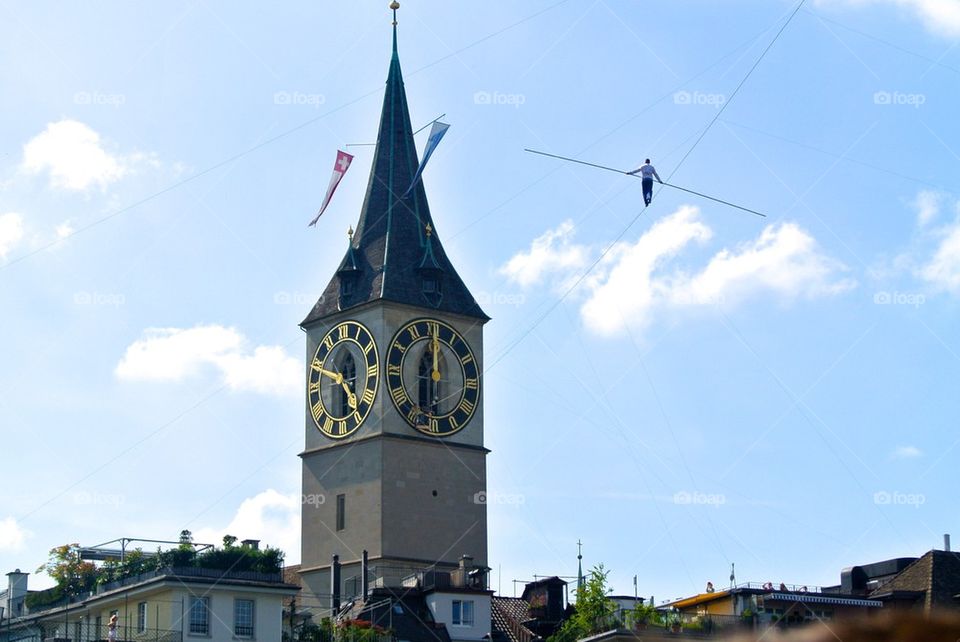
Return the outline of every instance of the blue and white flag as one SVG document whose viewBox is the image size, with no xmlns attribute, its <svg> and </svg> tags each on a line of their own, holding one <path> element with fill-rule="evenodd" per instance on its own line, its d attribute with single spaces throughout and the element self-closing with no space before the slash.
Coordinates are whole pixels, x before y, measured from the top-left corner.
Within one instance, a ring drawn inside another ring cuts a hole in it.
<svg viewBox="0 0 960 642">
<path fill-rule="evenodd" d="M 429 136 L 422 160 L 410 186 L 401 198 L 406 198 L 414 188 L 419 180 L 424 169 L 431 156 L 450 125 L 434 120 Z"/>
</svg>

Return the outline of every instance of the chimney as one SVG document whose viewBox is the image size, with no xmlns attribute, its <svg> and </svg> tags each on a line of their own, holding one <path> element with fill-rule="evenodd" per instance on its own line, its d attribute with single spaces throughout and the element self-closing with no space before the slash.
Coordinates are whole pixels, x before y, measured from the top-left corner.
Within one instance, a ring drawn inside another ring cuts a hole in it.
<svg viewBox="0 0 960 642">
<path fill-rule="evenodd" d="M 944 543 L 944 551 L 949 552 L 951 551 L 950 537 L 949 533 L 943 535 Z"/>
<path fill-rule="evenodd" d="M 254 550 L 259 550 L 259 546 L 260 540 L 254 539 L 245 539 L 241 541 L 241 546 L 250 548 Z"/>
<path fill-rule="evenodd" d="M 332 556 L 331 577 L 331 605 L 332 615 L 334 616 L 340 611 L 341 585 L 341 567 L 339 559 L 339 555 L 335 554 Z"/>
<path fill-rule="evenodd" d="M 363 599 L 366 599 L 369 591 L 369 574 L 368 553 L 367 549 L 362 551 L 361 572 L 361 586 Z"/>
<path fill-rule="evenodd" d="M 7 574 L 8 580 L 7 601 L 5 605 L 6 618 L 19 617 L 23 615 L 23 607 L 28 588 L 28 573 L 22 573 L 19 568 Z"/>
</svg>

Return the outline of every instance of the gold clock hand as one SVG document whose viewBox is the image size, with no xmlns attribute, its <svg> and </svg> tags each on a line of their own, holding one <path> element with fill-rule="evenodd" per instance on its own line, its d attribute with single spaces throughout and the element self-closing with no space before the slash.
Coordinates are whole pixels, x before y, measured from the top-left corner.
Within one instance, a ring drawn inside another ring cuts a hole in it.
<svg viewBox="0 0 960 642">
<path fill-rule="evenodd" d="M 342 374 L 319 367 L 317 370 L 323 375 L 333 379 L 335 383 L 341 386 L 347 395 L 348 406 L 355 410 L 357 407 L 357 397 L 351 390 L 349 386 L 343 378 Z"/>
<path fill-rule="evenodd" d="M 440 373 L 438 367 L 439 341 L 439 329 L 437 326 L 433 334 L 432 341 L 433 365 L 431 377 L 434 382 L 439 382 L 440 378 Z"/>
</svg>

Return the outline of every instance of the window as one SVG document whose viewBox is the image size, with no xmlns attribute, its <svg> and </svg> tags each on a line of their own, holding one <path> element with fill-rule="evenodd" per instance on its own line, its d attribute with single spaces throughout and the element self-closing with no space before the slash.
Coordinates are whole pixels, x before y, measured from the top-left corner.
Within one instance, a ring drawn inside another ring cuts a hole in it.
<svg viewBox="0 0 960 642">
<path fill-rule="evenodd" d="M 418 367 L 418 405 L 422 412 L 432 415 L 440 415 L 440 401 L 442 397 L 441 388 L 441 381 L 434 381 L 432 376 L 434 367 L 433 361 L 434 357 L 432 349 L 428 347 L 424 352 Z M 446 372 L 442 359 L 442 354 L 438 354 L 438 371 Z"/>
<path fill-rule="evenodd" d="M 99 640 L 99 639 L 103 639 L 106 637 L 103 633 L 101 629 L 102 623 L 102 617 L 98 615 L 95 618 L 95 626 L 94 637 Z"/>
<path fill-rule="evenodd" d="M 208 636 L 210 632 L 209 627 L 209 598 L 205 597 L 191 597 L 189 611 L 189 633 L 193 635 L 199 635 Z"/>
<path fill-rule="evenodd" d="M 452 624 L 455 626 L 474 626 L 474 602 L 471 600 L 453 600 L 452 605 Z"/>
<path fill-rule="evenodd" d="M 248 638 L 252 638 L 254 634 L 254 601 L 247 599 L 235 599 L 234 604 L 234 635 L 237 637 Z"/>
<path fill-rule="evenodd" d="M 356 390 L 356 366 L 354 358 L 348 351 L 339 361 L 338 366 L 338 372 L 343 376 L 343 381 L 350 390 Z M 335 412 L 341 417 L 346 417 L 354 411 L 349 404 L 349 392 L 343 385 L 332 381 L 331 384 L 334 388 L 335 402 Z"/>
<path fill-rule="evenodd" d="M 345 494 L 341 494 L 336 496 L 336 530 L 340 531 L 345 529 Z"/>
</svg>

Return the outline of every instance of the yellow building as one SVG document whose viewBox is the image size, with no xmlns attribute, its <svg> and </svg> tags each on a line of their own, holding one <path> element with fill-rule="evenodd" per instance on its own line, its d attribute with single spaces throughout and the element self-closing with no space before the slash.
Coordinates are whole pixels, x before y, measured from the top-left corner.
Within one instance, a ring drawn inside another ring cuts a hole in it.
<svg viewBox="0 0 960 642">
<path fill-rule="evenodd" d="M 772 626 L 795 626 L 817 621 L 827 621 L 863 615 L 882 607 L 882 601 L 856 596 L 824 591 L 819 587 L 781 585 L 777 586 L 746 583 L 730 589 L 711 591 L 668 603 L 658 608 L 673 612 L 687 626 L 695 625 L 710 630 L 740 626 L 766 628 Z"/>
</svg>

